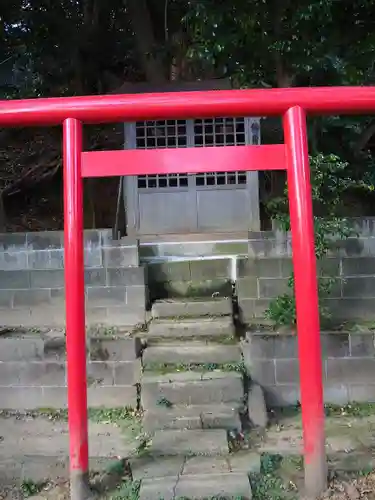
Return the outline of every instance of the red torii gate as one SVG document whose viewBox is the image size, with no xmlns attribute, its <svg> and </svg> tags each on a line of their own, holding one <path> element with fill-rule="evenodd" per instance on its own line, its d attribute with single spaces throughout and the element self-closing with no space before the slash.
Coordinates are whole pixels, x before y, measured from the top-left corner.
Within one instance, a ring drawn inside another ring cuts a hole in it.
<svg viewBox="0 0 375 500">
<path fill-rule="evenodd" d="M 154 174 L 287 169 L 293 251 L 297 319 L 306 493 L 314 498 L 325 489 L 327 478 L 325 448 L 321 350 L 311 190 L 306 127 L 306 113 L 323 114 L 367 114 L 375 112 L 375 87 L 316 88 L 218 91 L 102 96 L 0 101 L 0 126 L 63 125 L 64 173 L 65 280 L 66 286 L 66 321 L 71 488 L 71 499 L 82 500 L 87 496 L 88 452 L 84 278 L 82 181 L 84 177 L 97 177 Z M 260 116 L 283 115 L 284 145 L 242 146 L 149 150 L 135 150 L 82 152 L 82 123 L 120 122 L 157 119 L 202 118 L 229 116 Z"/>
</svg>

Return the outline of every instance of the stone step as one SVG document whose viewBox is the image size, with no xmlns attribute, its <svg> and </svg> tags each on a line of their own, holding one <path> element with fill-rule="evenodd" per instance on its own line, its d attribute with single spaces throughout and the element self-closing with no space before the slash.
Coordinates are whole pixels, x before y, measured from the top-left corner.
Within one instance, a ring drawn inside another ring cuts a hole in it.
<svg viewBox="0 0 375 500">
<path fill-rule="evenodd" d="M 196 317 L 219 316 L 232 316 L 232 307 L 231 298 L 218 298 L 210 300 L 205 299 L 199 300 L 181 300 L 175 299 L 159 300 L 154 303 L 152 307 L 152 318 L 177 318 Z"/>
<path fill-rule="evenodd" d="M 221 429 L 241 431 L 241 423 L 239 415 L 240 405 L 232 405 L 219 404 L 215 405 L 206 405 L 176 406 L 172 408 L 157 408 L 145 411 L 143 418 L 143 429 L 148 433 L 152 433 L 157 430 L 176 429 Z"/>
<path fill-rule="evenodd" d="M 202 500 L 213 499 L 250 500 L 252 496 L 251 488 L 248 476 L 244 473 L 233 473 L 222 474 L 183 475 L 179 478 L 174 476 L 150 479 L 146 479 L 142 481 L 139 496 L 139 500 L 154 500 L 159 499 L 168 500 L 187 499 Z"/>
<path fill-rule="evenodd" d="M 142 386 L 141 397 L 142 406 L 144 410 L 153 409 L 159 407 L 169 408 L 173 405 L 192 405 L 223 404 L 242 404 L 244 393 L 242 373 L 236 372 L 227 372 L 218 370 L 205 372 L 192 371 L 161 374 L 150 372 L 143 373 L 141 381 Z"/>
<path fill-rule="evenodd" d="M 227 434 L 227 430 L 219 430 L 215 429 L 201 430 L 177 429 L 179 430 L 159 430 L 155 432 L 147 449 L 148 454 L 152 456 L 190 456 L 203 455 L 207 456 L 226 455 L 229 453 Z"/>
<path fill-rule="evenodd" d="M 216 343 L 211 343 L 199 341 L 194 341 L 186 342 L 182 343 L 169 343 L 150 346 L 143 352 L 143 366 L 146 370 L 154 365 L 161 364 L 173 365 L 182 364 L 219 364 L 238 363 L 242 361 L 241 351 L 239 345 L 224 345 Z"/>
<path fill-rule="evenodd" d="M 148 338 L 179 338 L 220 337 L 233 337 L 234 333 L 234 327 L 231 317 L 225 317 L 221 318 L 215 318 L 185 319 L 181 320 L 171 319 L 155 320 L 151 321 L 147 333 L 142 336 Z"/>
</svg>

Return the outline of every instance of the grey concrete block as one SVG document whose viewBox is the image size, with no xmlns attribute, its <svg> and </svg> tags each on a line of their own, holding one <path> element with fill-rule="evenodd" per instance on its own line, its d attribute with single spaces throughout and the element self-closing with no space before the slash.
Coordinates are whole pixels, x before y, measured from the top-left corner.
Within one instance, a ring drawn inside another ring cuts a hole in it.
<svg viewBox="0 0 375 500">
<path fill-rule="evenodd" d="M 228 460 L 230 468 L 232 472 L 244 472 L 248 474 L 256 473 L 259 474 L 261 470 L 261 458 L 260 454 L 252 451 L 243 451 L 231 455 Z"/>
<path fill-rule="evenodd" d="M 63 270 L 37 270 L 33 271 L 30 271 L 30 286 L 32 289 L 37 288 L 60 288 L 64 287 L 65 283 L 65 278 Z M 27 288 L 26 286 L 22 288 Z"/>
<path fill-rule="evenodd" d="M 230 281 L 225 278 L 219 278 L 210 280 L 192 281 L 175 281 L 155 283 L 152 282 L 152 276 L 149 276 L 150 289 L 152 296 L 159 299 L 164 298 L 194 298 L 230 297 L 232 294 L 232 285 Z"/>
<path fill-rule="evenodd" d="M 13 301 L 14 291 L 12 290 L 0 290 L 0 309 L 7 309 L 13 307 Z"/>
<path fill-rule="evenodd" d="M 66 379 L 65 372 L 65 364 L 49 362 L 0 362 L 0 382 L 2 386 L 31 386 L 35 387 L 40 386 L 65 386 Z"/>
<path fill-rule="evenodd" d="M 120 386 L 108 387 L 106 386 L 88 387 L 88 406 L 93 408 L 96 407 L 101 407 L 105 406 L 114 408 L 115 407 L 127 407 L 137 408 L 137 388 L 133 385 L 128 386 Z"/>
<path fill-rule="evenodd" d="M 275 298 L 282 294 L 291 291 L 288 287 L 288 280 L 283 278 L 258 278 L 259 292 L 259 298 Z"/>
<path fill-rule="evenodd" d="M 375 298 L 375 277 L 354 277 L 352 278 L 346 278 L 343 284 L 343 297 L 354 298 L 360 297 L 364 297 Z"/>
<path fill-rule="evenodd" d="M 349 402 L 375 402 L 375 384 L 365 383 L 360 383 L 356 384 L 350 384 L 348 387 L 348 396 Z"/>
<path fill-rule="evenodd" d="M 141 349 L 140 340 L 132 338 L 114 339 L 101 339 L 92 338 L 90 341 L 90 359 L 93 361 L 134 361 L 139 354 Z"/>
<path fill-rule="evenodd" d="M 94 248 L 89 247 L 84 249 L 84 266 L 88 268 L 97 268 L 103 266 L 102 248 L 98 247 Z"/>
<path fill-rule="evenodd" d="M 143 354 L 143 365 L 146 367 L 151 364 L 192 364 L 196 363 L 201 364 L 208 364 L 213 363 L 217 364 L 234 363 L 241 361 L 241 354 L 239 346 L 233 345 L 208 344 L 204 342 L 193 341 L 188 343 L 174 343 L 151 346 L 146 349 Z"/>
<path fill-rule="evenodd" d="M 21 326 L 24 327 L 31 326 L 35 326 L 31 317 L 31 310 L 27 308 L 23 308 L 21 309 L 2 309 L 0 318 L 1 322 L 1 325 L 8 327 L 17 327 Z"/>
<path fill-rule="evenodd" d="M 0 386 L 0 405 L 1 409 L 24 410 L 29 410 L 38 408 L 49 407 L 48 405 L 45 405 L 45 400 L 42 387 L 8 387 Z"/>
<path fill-rule="evenodd" d="M 292 358 L 298 358 L 298 343 L 296 334 L 292 334 L 290 335 L 279 335 L 273 336 L 274 341 L 275 355 L 274 357 L 279 359 Z"/>
<path fill-rule="evenodd" d="M 234 405 L 232 406 L 222 404 L 218 405 L 210 405 L 210 408 L 202 409 L 201 414 L 202 429 L 224 429 L 232 431 L 240 432 L 242 428 L 241 420 L 240 419 L 238 409 Z"/>
<path fill-rule="evenodd" d="M 241 298 L 257 298 L 258 296 L 258 280 L 255 278 L 239 278 L 236 283 L 236 288 L 238 297 Z"/>
<path fill-rule="evenodd" d="M 278 239 L 253 240 L 249 240 L 248 247 L 249 257 L 254 258 L 277 257 L 282 257 L 288 255 L 287 242 L 286 238 L 276 240 Z"/>
<path fill-rule="evenodd" d="M 31 314 L 30 321 L 30 325 L 38 327 L 39 326 L 56 326 L 63 327 L 65 324 L 65 309 L 61 300 L 60 305 L 55 307 L 51 306 L 47 307 L 43 306 L 38 306 L 34 307 L 30 310 Z"/>
<path fill-rule="evenodd" d="M 152 321 L 149 326 L 148 336 L 151 337 L 170 338 L 209 337 L 233 336 L 234 330 L 233 323 L 231 318 L 201 318 L 203 319 L 165 320 Z"/>
<path fill-rule="evenodd" d="M 191 281 L 191 276 L 190 265 L 188 261 L 184 262 L 175 262 L 155 263 L 147 265 L 147 269 L 150 280 L 162 282 L 178 282 Z"/>
<path fill-rule="evenodd" d="M 138 384 L 140 381 L 142 368 L 140 359 L 134 361 L 124 362 L 118 362 L 114 364 L 115 385 L 129 385 Z"/>
<path fill-rule="evenodd" d="M 209 430 L 178 430 L 156 431 L 153 437 L 152 442 L 148 450 L 151 455 L 158 456 L 165 456 L 184 455 L 186 456 L 199 454 L 212 455 L 225 455 L 229 453 L 228 447 L 227 434 L 225 430 L 217 430 L 211 429 Z"/>
<path fill-rule="evenodd" d="M 0 289 L 25 289 L 30 287 L 30 278 L 29 273 L 26 269 L 25 271 L 0 271 Z"/>
<path fill-rule="evenodd" d="M 139 494 L 139 500 L 154 500 L 158 499 L 169 500 L 175 500 L 175 489 L 178 479 L 178 474 L 177 476 L 146 479 L 142 480 L 141 486 Z"/>
<path fill-rule="evenodd" d="M 246 335 L 246 339 L 241 341 L 241 349 L 246 365 L 250 367 L 253 359 L 271 359 L 276 357 L 275 346 L 275 340 L 274 336 L 258 335 L 254 335 L 249 332 Z"/>
<path fill-rule="evenodd" d="M 349 397 L 348 386 L 344 384 L 341 384 L 325 382 L 323 389 L 324 389 L 324 402 L 327 404 L 344 405 L 349 402 Z"/>
<path fill-rule="evenodd" d="M 335 257 L 328 257 L 317 261 L 317 268 L 319 276 L 333 277 L 337 277 L 341 275 L 341 268 L 340 259 Z M 342 275 L 345 275 L 344 271 Z"/>
<path fill-rule="evenodd" d="M 185 461 L 185 457 L 165 457 L 162 459 L 159 457 L 154 457 L 147 455 L 129 459 L 133 481 L 144 480 L 154 478 L 163 478 L 173 476 L 177 476 L 181 471 Z"/>
<path fill-rule="evenodd" d="M 14 307 L 29 307 L 31 308 L 37 306 L 48 306 L 51 302 L 51 290 L 47 289 L 36 289 L 18 290 L 14 291 L 13 302 Z"/>
<path fill-rule="evenodd" d="M 342 274 L 347 277 L 352 276 L 356 276 L 363 275 L 361 276 L 375 275 L 375 257 L 363 257 L 359 258 L 342 258 Z"/>
<path fill-rule="evenodd" d="M 192 281 L 199 280 L 206 280 L 215 279 L 219 277 L 230 279 L 231 275 L 231 259 L 216 259 L 214 260 L 200 260 L 190 261 L 190 267 L 191 279 Z M 170 279 L 173 280 L 179 281 L 179 279 Z"/>
<path fill-rule="evenodd" d="M 89 386 L 110 386 L 114 385 L 114 363 L 110 362 L 102 362 L 90 361 L 87 365 L 87 382 Z"/>
<path fill-rule="evenodd" d="M 44 339 L 44 359 L 49 361 L 53 360 L 57 360 L 61 361 L 66 359 L 66 339 L 64 335 L 55 337 L 51 338 Z"/>
<path fill-rule="evenodd" d="M 61 250 L 41 250 L 29 251 L 27 257 L 27 262 L 28 268 L 32 270 L 55 269 L 64 269 L 64 252 L 61 248 Z"/>
<path fill-rule="evenodd" d="M 300 400 L 300 392 L 299 385 L 295 384 L 288 384 L 286 385 L 280 385 L 274 386 L 270 385 L 264 386 L 267 405 L 268 408 L 277 407 L 285 407 L 289 406 L 294 405 Z"/>
<path fill-rule="evenodd" d="M 119 305 L 126 304 L 126 288 L 118 286 L 119 287 L 110 286 L 112 287 L 88 287 L 86 288 L 88 304 L 91 307 L 104 307 L 114 305 Z"/>
<path fill-rule="evenodd" d="M 347 336 L 349 337 L 350 355 L 354 357 L 370 357 L 375 355 L 375 351 L 374 334 L 366 334 L 352 333 Z"/>
<path fill-rule="evenodd" d="M 245 259 L 239 259 L 237 272 L 239 278 L 256 277 L 269 277 L 271 278 L 282 277 L 281 271 L 281 267 L 282 259 L 276 258 L 262 258 L 256 259 L 249 258 Z"/>
<path fill-rule="evenodd" d="M 63 231 L 43 231 L 39 232 L 33 232 L 27 233 L 26 238 L 27 247 L 31 250 L 59 249 L 64 247 L 64 235 Z"/>
<path fill-rule="evenodd" d="M 128 268 L 119 268 L 107 269 L 107 284 L 110 286 L 140 286 L 145 285 L 145 272 L 143 267 L 130 267 Z"/>
<path fill-rule="evenodd" d="M 180 429 L 202 429 L 202 424 L 199 407 L 179 406 L 181 407 L 176 406 L 171 409 L 161 408 L 148 409 L 144 413 L 142 421 L 142 425 L 145 432 L 149 433 L 153 433 L 157 430 Z"/>
<path fill-rule="evenodd" d="M 122 247 L 113 247 L 103 248 L 103 258 L 104 266 L 108 268 L 121 268 L 134 267 L 139 266 L 139 258 L 138 251 L 137 247 L 128 247 L 124 246 Z"/>
<path fill-rule="evenodd" d="M 299 364 L 298 359 L 278 359 L 275 360 L 276 378 L 276 384 L 290 384 L 299 383 Z"/>
<path fill-rule="evenodd" d="M 248 416 L 250 421 L 255 427 L 266 428 L 268 423 L 268 414 L 267 410 L 265 397 L 264 392 L 262 388 L 259 384 L 252 383 L 248 392 L 247 403 Z"/>
<path fill-rule="evenodd" d="M 126 304 L 132 306 L 145 307 L 146 305 L 146 291 L 145 286 L 141 285 L 142 286 L 127 286 L 126 289 Z"/>
<path fill-rule="evenodd" d="M 223 242 L 219 242 L 215 243 L 212 252 L 209 252 L 209 254 L 222 255 L 246 255 L 248 251 L 248 240 L 236 240 L 238 241 Z"/>
<path fill-rule="evenodd" d="M 138 307 L 127 305 L 122 306 L 110 307 L 106 307 L 106 317 L 95 322 L 103 323 L 109 326 L 132 327 L 138 327 L 145 324 L 146 320 L 146 312 L 144 307 Z"/>
<path fill-rule="evenodd" d="M 327 334 L 323 333 L 321 336 L 321 341 L 322 353 L 323 357 L 345 357 L 349 356 L 349 335 L 346 333 L 335 333 Z"/>
<path fill-rule="evenodd" d="M 175 490 L 176 498 L 192 498 L 202 500 L 208 498 L 240 498 L 244 500 L 250 500 L 252 497 L 251 487 L 247 473 L 233 473 L 208 474 L 194 475 L 182 475 L 178 482 Z"/>
<path fill-rule="evenodd" d="M 39 405 L 35 404 L 34 408 L 45 408 L 64 409 L 68 407 L 67 400 L 67 387 L 47 387 L 42 387 L 43 395 L 43 403 Z"/>
<path fill-rule="evenodd" d="M 360 384 L 370 384 L 373 382 L 375 370 L 375 358 L 343 358 L 341 359 L 329 359 L 326 361 L 327 365 L 327 379 L 329 383 L 347 384 L 351 384 L 355 385 Z"/>
<path fill-rule="evenodd" d="M 209 372 L 205 373 L 193 372 L 181 372 L 179 373 L 170 373 L 164 376 L 151 375 L 142 377 L 142 391 L 141 396 L 144 409 L 153 408 L 158 405 L 161 399 L 165 399 L 176 405 L 182 404 L 189 405 L 203 405 L 215 403 L 228 403 L 232 404 L 242 402 L 243 398 L 243 382 L 241 374 L 232 372 Z"/>
<path fill-rule="evenodd" d="M 0 337 L 0 361 L 37 361 L 43 359 L 44 351 L 44 341 L 36 334 L 35 337 L 17 338 L 8 338 Z"/>
<path fill-rule="evenodd" d="M 271 299 L 257 299 L 239 298 L 238 303 L 242 321 L 246 323 L 250 323 L 259 318 L 264 318 L 264 312 L 268 307 Z"/>
<path fill-rule="evenodd" d="M 330 313 L 335 320 L 358 320 L 362 322 L 368 320 L 373 320 L 375 316 L 373 312 L 375 309 L 375 298 L 349 298 L 333 299 L 327 298 L 322 301 L 322 304 L 327 307 Z"/>
<path fill-rule="evenodd" d="M 107 284 L 106 281 L 106 272 L 105 268 L 98 268 L 96 269 L 85 269 L 84 273 L 85 285 L 88 286 L 93 286 L 97 287 L 100 286 L 104 286 Z"/>
<path fill-rule="evenodd" d="M 19 251 L 26 250 L 26 233 L 0 233 L 0 251 Z"/>
<path fill-rule="evenodd" d="M 252 380 L 253 380 L 261 385 L 276 385 L 276 379 L 275 360 L 252 360 L 251 365 L 246 367 L 250 375 Z"/>
<path fill-rule="evenodd" d="M 160 300 L 155 302 L 152 307 L 152 314 L 153 318 L 193 317 L 212 316 L 230 316 L 232 313 L 232 304 L 230 299 L 219 299 L 212 300 L 197 300 L 193 301 L 185 300 Z"/>
<path fill-rule="evenodd" d="M 27 269 L 27 252 L 23 251 L 22 252 L 18 251 L 7 251 L 3 252 L 0 252 L 0 269 L 5 271 L 22 270 Z"/>
<path fill-rule="evenodd" d="M 293 272 L 293 263 L 291 258 L 285 256 L 285 257 L 280 259 L 281 275 L 282 277 L 289 278 Z"/>
</svg>

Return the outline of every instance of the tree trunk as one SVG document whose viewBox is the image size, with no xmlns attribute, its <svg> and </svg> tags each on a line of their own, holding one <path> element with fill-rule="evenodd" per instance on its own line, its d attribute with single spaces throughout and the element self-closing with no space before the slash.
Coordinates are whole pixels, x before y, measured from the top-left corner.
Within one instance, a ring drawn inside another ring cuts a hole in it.
<svg viewBox="0 0 375 500">
<path fill-rule="evenodd" d="M 141 62 L 147 81 L 157 84 L 163 83 L 167 81 L 166 74 L 161 55 L 158 53 L 151 16 L 146 0 L 127 0 L 127 4 L 132 23 L 137 48 Z"/>
</svg>

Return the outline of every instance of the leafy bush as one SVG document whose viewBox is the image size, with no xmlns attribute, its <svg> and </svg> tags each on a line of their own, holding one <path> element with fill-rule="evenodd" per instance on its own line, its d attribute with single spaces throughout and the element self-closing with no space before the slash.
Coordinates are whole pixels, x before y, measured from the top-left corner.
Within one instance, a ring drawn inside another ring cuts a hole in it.
<svg viewBox="0 0 375 500">
<path fill-rule="evenodd" d="M 371 187 L 353 180 L 349 176 L 349 164 L 333 154 L 329 155 L 318 154 L 310 158 L 310 165 L 313 203 L 314 211 L 315 249 L 317 259 L 319 260 L 325 257 L 338 240 L 344 240 L 349 237 L 355 235 L 355 231 L 347 218 L 341 216 L 343 195 L 348 189 L 359 188 L 373 189 Z M 289 291 L 272 300 L 266 312 L 266 317 L 278 325 L 294 325 L 296 321 L 296 313 L 294 291 L 294 278 L 292 274 L 288 282 Z M 273 199 L 268 205 L 268 210 L 272 217 L 276 221 L 278 228 L 286 232 L 290 230 L 290 221 L 288 203 L 288 189 L 286 185 L 283 197 Z M 323 299 L 329 296 L 337 279 L 318 276 L 318 287 L 321 318 L 326 319 L 330 318 L 329 311 L 322 304 Z"/>
</svg>

